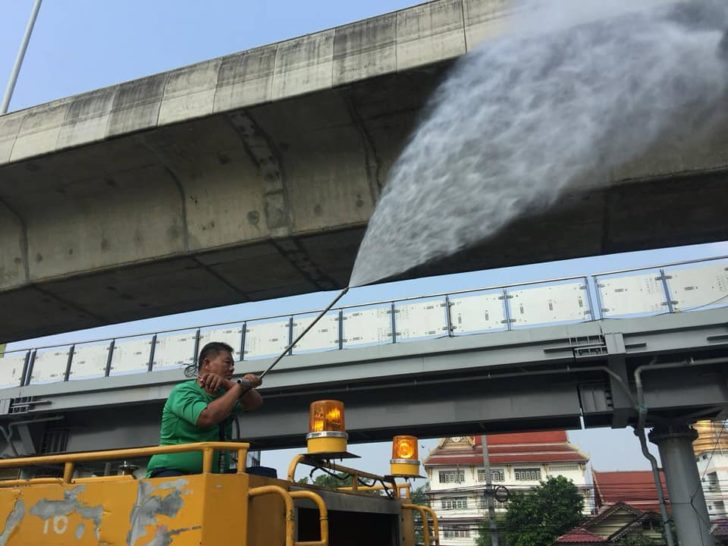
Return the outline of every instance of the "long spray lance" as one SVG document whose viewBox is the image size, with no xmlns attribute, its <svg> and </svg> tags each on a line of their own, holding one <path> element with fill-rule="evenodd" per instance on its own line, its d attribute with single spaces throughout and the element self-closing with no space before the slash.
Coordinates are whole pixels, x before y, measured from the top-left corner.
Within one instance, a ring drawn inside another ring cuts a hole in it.
<svg viewBox="0 0 728 546">
<path fill-rule="evenodd" d="M 271 365 L 258 376 L 261 379 L 273 369 L 282 359 L 287 354 L 289 354 L 292 349 L 313 327 L 348 291 L 350 287 L 347 287 L 342 290 L 324 310 L 299 334 L 282 352 L 271 364 Z"/>
<path fill-rule="evenodd" d="M 260 380 L 267 374 L 282 360 L 285 355 L 289 354 L 292 349 L 313 327 L 348 291 L 350 287 L 345 287 L 320 314 L 302 331 L 258 377 Z M 253 388 L 253 384 L 243 379 L 237 380 L 245 389 L 241 395 L 241 397 Z M 221 451 L 218 456 L 219 469 L 224 467 L 224 452 Z M 220 433 L 221 441 L 224 441 L 224 421 L 220 427 Z M 240 461 L 238 464 L 242 464 Z"/>
</svg>

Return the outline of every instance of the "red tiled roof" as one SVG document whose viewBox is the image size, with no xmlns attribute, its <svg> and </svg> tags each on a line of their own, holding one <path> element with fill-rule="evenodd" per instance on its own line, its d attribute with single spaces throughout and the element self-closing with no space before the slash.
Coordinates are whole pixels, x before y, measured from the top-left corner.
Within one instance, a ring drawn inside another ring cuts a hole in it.
<svg viewBox="0 0 728 546">
<path fill-rule="evenodd" d="M 659 511 L 659 505 L 657 491 L 651 471 L 626 471 L 604 472 L 593 470 L 592 474 L 595 488 L 595 500 L 598 507 L 623 502 L 644 511 Z M 661 471 L 660 476 L 663 491 L 667 499 L 667 490 L 664 475 Z"/>
<path fill-rule="evenodd" d="M 607 544 L 605 538 L 590 532 L 584 528 L 578 527 L 555 539 L 555 544 L 591 543 L 600 544 Z"/>
<path fill-rule="evenodd" d="M 551 431 L 547 432 L 503 434 L 487 435 L 490 464 L 544 463 L 557 462 L 587 463 L 588 459 L 569 442 L 565 431 Z M 425 461 L 426 466 L 462 465 L 478 466 L 482 464 L 482 445 L 480 436 L 472 437 L 474 445 L 466 445 L 453 448 L 436 448 Z"/>
<path fill-rule="evenodd" d="M 487 436 L 488 446 L 496 445 L 529 444 L 554 443 L 564 443 L 568 442 L 567 433 L 563 430 L 558 431 L 547 431 L 537 432 L 515 433 L 489 434 Z M 474 436 L 475 445 L 481 445 L 481 436 Z"/>
</svg>

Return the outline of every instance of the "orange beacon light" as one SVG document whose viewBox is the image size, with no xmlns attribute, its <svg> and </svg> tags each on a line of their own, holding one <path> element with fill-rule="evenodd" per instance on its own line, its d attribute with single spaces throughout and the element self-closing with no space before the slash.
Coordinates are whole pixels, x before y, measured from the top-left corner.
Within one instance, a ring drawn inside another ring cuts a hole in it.
<svg viewBox="0 0 728 546">
<path fill-rule="evenodd" d="M 390 471 L 392 476 L 403 477 L 420 477 L 419 472 L 420 462 L 418 459 L 418 439 L 413 436 L 400 435 L 394 437 L 392 445 L 392 458 L 390 461 Z"/>
<path fill-rule="evenodd" d="M 341 454 L 346 453 L 348 436 L 345 427 L 344 405 L 342 401 L 330 400 L 320 400 L 311 403 L 309 413 L 309 431 L 307 438 L 308 454 Z"/>
</svg>

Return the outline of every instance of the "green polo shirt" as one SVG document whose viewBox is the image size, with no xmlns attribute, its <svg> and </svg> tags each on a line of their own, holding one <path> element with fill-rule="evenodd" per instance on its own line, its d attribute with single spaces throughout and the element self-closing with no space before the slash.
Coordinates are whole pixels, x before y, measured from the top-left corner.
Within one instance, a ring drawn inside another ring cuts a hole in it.
<svg viewBox="0 0 728 546">
<path fill-rule="evenodd" d="M 196 423 L 202 411 L 213 401 L 225 393 L 222 389 L 214 394 L 208 394 L 194 379 L 179 384 L 173 388 L 164 406 L 162 417 L 160 437 L 160 445 L 171 445 L 220 440 L 219 425 L 215 425 L 209 428 L 199 428 Z M 163 467 L 176 469 L 190 474 L 201 473 L 202 469 L 202 451 L 192 451 L 191 452 L 153 455 L 148 464 L 148 473 L 152 470 Z M 232 438 L 232 419 L 229 418 L 225 424 L 225 439 Z M 217 473 L 219 453 L 215 452 L 213 459 L 213 471 Z M 230 455 L 226 451 L 224 467 L 229 467 Z M 232 414 L 240 413 L 242 409 L 238 401 Z"/>
</svg>

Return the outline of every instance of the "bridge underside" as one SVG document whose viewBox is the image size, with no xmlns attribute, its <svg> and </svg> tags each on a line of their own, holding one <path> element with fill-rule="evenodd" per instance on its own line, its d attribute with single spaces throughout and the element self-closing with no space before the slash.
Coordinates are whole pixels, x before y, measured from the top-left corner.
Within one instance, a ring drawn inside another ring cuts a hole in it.
<svg viewBox="0 0 728 546">
<path fill-rule="evenodd" d="M 307 410 L 311 401 L 324 398 L 344 400 L 351 443 L 388 440 L 398 432 L 428 437 L 489 432 L 567 428 L 610 426 L 621 427 L 636 423 L 639 396 L 634 374 L 639 366 L 647 366 L 642 374 L 648 426 L 655 426 L 675 419 L 689 422 L 700 418 L 725 417 L 728 406 L 728 330 L 727 308 L 638 319 L 603 321 L 461 337 L 289 357 L 266 379 L 264 408 L 240 419 L 242 436 L 261 449 L 303 446 L 308 424 Z M 75 451 L 157 444 L 162 405 L 173 385 L 183 379 L 179 370 L 19 387 L 0 391 L 0 422 L 6 431 L 11 424 L 15 448 L 26 453 L 51 449 Z M 240 363 L 245 371 L 268 365 L 266 360 Z M 0 448 L 11 454 L 7 441 L 0 440 Z M 665 363 L 678 363 L 668 371 L 658 367 Z"/>
<path fill-rule="evenodd" d="M 203 308 L 345 287 L 364 229 L 391 166 L 421 112 L 429 94 L 451 63 L 444 63 L 371 79 L 351 85 L 177 124 L 0 166 L 0 309 L 0 340 L 8 341 Z M 492 239 L 449 259 L 402 274 L 405 278 L 728 239 L 726 178 L 720 146 L 703 144 L 679 155 L 645 157 L 624 169 L 609 186 L 568 191 L 556 208 L 521 219 Z"/>
</svg>

